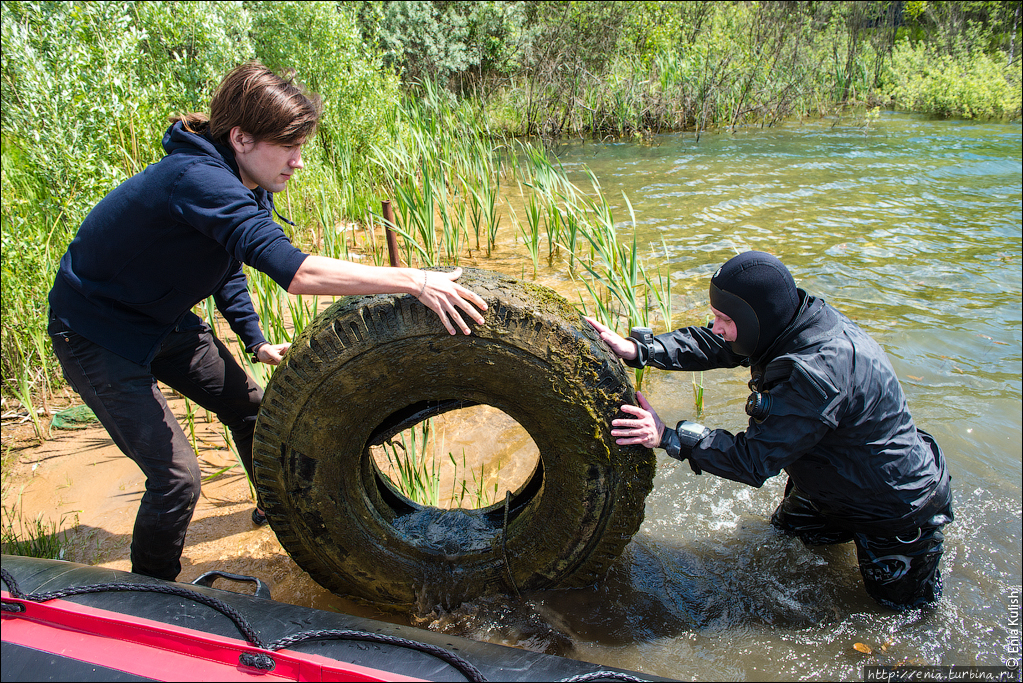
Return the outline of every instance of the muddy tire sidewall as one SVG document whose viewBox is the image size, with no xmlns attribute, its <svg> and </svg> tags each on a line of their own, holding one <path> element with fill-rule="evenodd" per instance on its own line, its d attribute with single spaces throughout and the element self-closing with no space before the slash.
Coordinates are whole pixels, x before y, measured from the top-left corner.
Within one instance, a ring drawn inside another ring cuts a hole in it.
<svg viewBox="0 0 1023 683">
<path fill-rule="evenodd" d="M 623 402 L 636 403 L 625 369 L 567 302 L 549 290 L 484 271 L 465 270 L 460 282 L 487 300 L 486 321 L 469 335 L 448 335 L 436 315 L 410 296 L 349 297 L 334 304 L 301 333 L 268 385 L 255 431 L 254 472 L 258 492 L 276 535 L 294 560 L 322 585 L 336 593 L 389 603 L 412 604 L 432 585 L 448 584 L 452 602 L 494 592 L 587 585 L 603 573 L 640 526 L 655 463 L 650 449 L 617 446 L 610 434 L 610 421 Z M 456 536 L 410 532 L 368 453 L 367 443 L 386 417 L 414 404 L 452 399 L 491 405 L 512 417 L 528 432 L 539 449 L 542 471 L 505 526 L 502 508 L 474 516 L 477 534 Z"/>
</svg>

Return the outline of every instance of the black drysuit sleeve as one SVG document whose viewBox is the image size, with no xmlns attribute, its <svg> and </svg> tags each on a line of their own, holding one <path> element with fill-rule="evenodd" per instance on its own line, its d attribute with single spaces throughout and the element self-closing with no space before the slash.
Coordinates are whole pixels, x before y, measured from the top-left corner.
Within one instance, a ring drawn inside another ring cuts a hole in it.
<svg viewBox="0 0 1023 683">
<path fill-rule="evenodd" d="M 689 458 L 694 471 L 702 471 L 757 487 L 812 450 L 826 435 L 832 426 L 821 417 L 822 405 L 836 398 L 834 391 L 828 391 L 829 397 L 822 396 L 819 381 L 815 382 L 798 370 L 772 390 L 772 412 L 761 422 L 751 420 L 746 431 L 735 434 L 723 429 L 713 430 L 691 449 L 683 447 L 677 457 L 681 459 Z M 699 371 L 740 366 L 748 363 L 748 359 L 734 353 L 726 341 L 706 327 L 690 327 L 657 336 L 648 345 L 637 344 L 638 358 L 628 364 L 633 367 L 650 366 L 668 370 Z"/>
<path fill-rule="evenodd" d="M 725 478 L 757 487 L 815 449 L 832 427 L 820 416 L 820 396 L 806 386 L 797 372 L 794 376 L 772 389 L 771 413 L 761 421 L 751 419 L 746 430 L 735 435 L 723 429 L 714 430 L 691 450 L 689 458 L 694 467 Z"/>
<path fill-rule="evenodd" d="M 745 359 L 732 351 L 727 342 L 706 327 L 687 327 L 668 333 L 655 336 L 649 345 L 637 343 L 638 357 L 633 361 L 625 361 L 630 367 L 641 368 L 648 365 L 665 370 L 700 371 L 722 368 L 732 368 L 743 364 Z"/>
</svg>

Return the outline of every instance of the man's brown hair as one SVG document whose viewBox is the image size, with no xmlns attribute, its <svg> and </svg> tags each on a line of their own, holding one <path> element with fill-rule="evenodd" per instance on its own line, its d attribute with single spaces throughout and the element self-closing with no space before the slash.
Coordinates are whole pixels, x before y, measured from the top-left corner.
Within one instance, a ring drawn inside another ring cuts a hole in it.
<svg viewBox="0 0 1023 683">
<path fill-rule="evenodd" d="M 310 136 L 315 130 L 322 111 L 322 101 L 319 95 L 307 93 L 303 87 L 294 81 L 294 71 L 290 70 L 281 77 L 257 61 L 250 61 L 236 67 L 224 77 L 211 101 L 209 117 L 199 112 L 171 118 L 172 122 L 181 120 L 188 131 L 202 134 L 208 130 L 214 141 L 227 146 L 230 131 L 237 126 L 256 140 L 279 144 L 292 144 Z"/>
</svg>

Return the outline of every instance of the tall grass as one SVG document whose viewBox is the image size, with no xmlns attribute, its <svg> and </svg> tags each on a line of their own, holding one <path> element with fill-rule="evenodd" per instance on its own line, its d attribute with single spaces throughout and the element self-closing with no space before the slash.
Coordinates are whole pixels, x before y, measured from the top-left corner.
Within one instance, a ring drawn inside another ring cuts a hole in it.
<svg viewBox="0 0 1023 683">
<path fill-rule="evenodd" d="M 503 228 L 521 229 L 535 275 L 544 260 L 549 269 L 567 261 L 569 273 L 582 278 L 590 295 L 598 316 L 617 328 L 647 322 L 652 299 L 670 308 L 670 281 L 652 289 L 637 253 L 634 239 L 623 239 L 597 184 L 585 193 L 576 188 L 543 148 L 528 142 L 511 142 L 491 128 L 484 105 L 476 100 L 457 100 L 433 82 L 424 82 L 388 107 L 376 107 L 380 131 L 363 145 L 330 131 L 309 148 L 309 167 L 278 200 L 278 207 L 296 223 L 288 235 L 304 249 L 343 259 L 368 254 L 377 265 L 384 262 L 383 242 L 374 237 L 383 220 L 375 210 L 382 198 L 392 199 L 407 264 L 425 266 L 456 265 L 469 255 L 493 255 Z M 147 92 L 146 107 L 134 106 L 104 117 L 114 137 L 101 143 L 112 150 L 101 171 L 74 166 L 78 175 L 68 175 L 56 184 L 42 174 L 41 157 L 28 155 L 28 138 L 9 132 L 6 107 L 3 143 L 4 308 L 2 348 L 4 393 L 23 404 L 32 417 L 39 439 L 47 435 L 36 406 L 62 381 L 45 333 L 45 299 L 59 258 L 78 223 L 99 197 L 123 178 L 159 156 L 155 143 L 164 124 L 157 105 L 163 84 Z M 290 341 L 315 315 L 321 303 L 315 298 L 290 297 L 266 276 L 249 270 L 250 292 L 268 339 L 275 343 Z M 191 74 L 189 108 L 202 109 L 202 88 L 209 88 L 213 74 L 203 66 L 202 74 Z M 520 184 L 527 220 L 520 225 L 511 201 L 501 193 L 510 184 Z M 269 367 L 251 363 L 240 348 L 238 356 L 260 384 L 268 381 Z M 144 71 L 132 52 L 117 52 L 136 79 Z M 217 319 L 212 302 L 204 303 L 201 312 L 210 321 Z M 95 38 L 100 46 L 116 39 L 113 29 Z M 12 26 L 5 17 L 5 46 L 22 44 L 8 40 Z M 42 81 L 32 86 L 33 97 L 45 98 Z M 113 92 L 118 100 L 130 99 L 130 78 L 125 92 Z M 110 88 L 99 79 L 93 84 L 110 97 Z M 119 18 L 112 26 L 136 26 Z M 118 16 L 113 5 L 103 8 Z"/>
<path fill-rule="evenodd" d="M 418 85 L 399 105 L 395 126 L 396 138 L 394 144 L 374 146 L 373 159 L 380 172 L 380 195 L 392 200 L 397 222 L 396 232 L 404 238 L 409 263 L 425 266 L 455 265 L 473 249 L 481 252 L 485 246 L 488 256 L 494 247 L 501 218 L 498 157 L 503 141 L 492 137 L 479 105 L 470 101 L 458 103 L 435 83 L 428 81 Z"/>
<path fill-rule="evenodd" d="M 277 69 L 296 65 L 300 79 L 323 94 L 328 105 L 317 138 L 307 149 L 307 167 L 280 202 L 299 226 L 292 236 L 301 247 L 346 259 L 355 248 L 383 264 L 383 246 L 374 236 L 380 199 L 394 199 L 411 264 L 454 265 L 470 254 L 493 253 L 503 221 L 511 215 L 500 184 L 529 186 L 544 219 L 524 225 L 535 271 L 544 255 L 550 267 L 566 254 L 570 272 L 575 273 L 578 246 L 592 244 L 583 234 L 606 231 L 532 155 L 543 148 L 510 144 L 506 134 L 529 132 L 626 136 L 668 131 L 770 125 L 787 116 L 821 115 L 840 105 L 897 99 L 900 106 L 941 115 L 1019 117 L 1020 101 L 1019 57 L 1005 61 L 989 39 L 1001 24 L 981 28 L 959 20 L 970 10 L 960 3 L 907 6 L 905 20 L 918 23 L 921 10 L 936 22 L 938 41 L 896 40 L 895 24 L 877 14 L 879 3 L 633 3 L 620 5 L 622 34 L 595 36 L 612 49 L 592 70 L 572 68 L 585 45 L 571 31 L 602 30 L 602 23 L 525 25 L 514 40 L 553 39 L 541 52 L 550 63 L 529 65 L 494 88 L 482 87 L 460 101 L 430 80 L 414 84 L 400 98 L 397 79 L 381 67 L 381 56 L 363 44 L 350 8 L 323 3 L 269 3 L 187 2 L 5 3 L 3 15 L 3 256 L 3 314 L 0 329 L 0 371 L 4 396 L 21 402 L 29 413 L 60 377 L 45 338 L 40 348 L 30 330 L 45 328 L 45 300 L 58 259 L 86 212 L 113 186 L 161 156 L 159 142 L 168 114 L 203 109 L 219 77 L 236 63 L 255 56 Z M 540 19 L 587 11 L 565 5 L 536 13 Z M 640 268 L 640 278 L 658 282 L 647 294 L 664 293 L 669 282 Z M 956 43 L 953 32 L 968 24 L 972 27 Z M 361 226 L 363 246 L 357 246 L 353 223 Z M 945 54 L 944 43 L 967 46 Z"/>
<path fill-rule="evenodd" d="M 469 466 L 463 449 L 461 461 L 451 452 L 447 452 L 447 460 L 451 465 L 451 480 L 443 480 L 441 466 L 443 459 L 435 440 L 430 438 L 435 429 L 432 418 L 400 433 L 382 445 L 389 468 L 385 475 L 398 492 L 419 505 L 448 508 L 466 507 L 472 509 L 478 509 L 494 504 L 498 498 L 500 464 L 496 467 L 494 483 L 488 487 L 486 467 L 477 469 Z"/>
<path fill-rule="evenodd" d="M 461 255 L 468 255 L 474 246 L 481 250 L 480 237 L 487 235 L 488 255 L 493 251 L 502 214 L 507 217 L 531 263 L 535 278 L 544 259 L 548 268 L 557 268 L 566 261 L 570 274 L 579 271 L 579 279 L 591 298 L 589 303 L 581 299 L 579 306 L 616 330 L 626 331 L 633 326 L 650 326 L 653 313 L 658 312 L 667 330 L 672 324 L 670 275 L 646 268 L 640 257 L 636 233 L 637 221 L 630 202 L 625 198 L 631 228 L 626 238 L 596 177 L 587 170 L 590 188 L 584 192 L 570 181 L 567 173 L 542 146 L 519 140 L 510 146 L 480 134 L 480 111 L 470 103 L 456 103 L 432 83 L 424 83 L 416 96 L 403 100 L 399 119 L 404 138 L 393 150 L 375 149 L 375 160 L 384 173 L 383 190 L 390 190 L 396 212 L 396 232 L 401 238 L 407 262 L 424 266 L 457 265 Z M 506 188 L 512 178 L 519 189 L 515 197 L 500 197 L 502 170 Z"/>
<path fill-rule="evenodd" d="M 463 448 L 461 467 L 462 474 L 459 476 L 459 463 L 453 453 L 447 453 L 454 470 L 453 482 L 448 507 L 466 507 L 477 509 L 487 507 L 496 503 L 499 496 L 499 478 L 502 467 L 499 462 L 495 472 L 493 485 L 488 487 L 486 483 L 486 472 L 484 467 L 480 468 L 478 475 L 475 468 L 471 468 L 467 465 L 465 453 Z M 469 472 L 469 479 L 464 475 Z"/>
<path fill-rule="evenodd" d="M 618 37 L 600 58 L 580 52 L 595 39 L 605 45 L 609 40 L 585 33 L 601 26 L 597 9 L 584 21 L 544 27 L 542 34 L 556 38 L 541 51 L 544 62 L 527 64 L 529 76 L 509 79 L 486 104 L 492 117 L 514 134 L 556 137 L 577 135 L 624 138 L 676 131 L 734 130 L 742 126 L 771 126 L 787 118 L 828 116 L 850 106 L 885 104 L 951 116 L 1009 118 L 1020 116 L 1019 22 L 1007 5 L 951 2 L 922 4 L 847 2 L 817 3 L 634 3 L 622 13 L 623 22 L 603 25 Z M 551 14 L 586 12 L 562 5 Z M 922 41 L 921 30 L 934 34 Z"/>
<path fill-rule="evenodd" d="M 694 400 L 694 407 L 697 418 L 701 417 L 704 409 L 704 395 L 705 389 L 703 376 L 703 372 L 699 372 L 699 381 L 697 381 L 697 373 L 694 372 L 692 378 L 692 384 Z"/>
<path fill-rule="evenodd" d="M 46 330 L 46 299 L 59 259 L 85 215 L 111 188 L 162 156 L 160 140 L 170 114 L 204 110 L 219 79 L 234 65 L 257 56 L 273 68 L 306 63 L 331 76 L 318 85 L 329 104 L 317 140 L 308 146 L 307 169 L 296 182 L 301 188 L 283 197 L 285 208 L 301 226 L 320 226 L 320 230 L 294 236 L 298 244 L 346 255 L 347 241 L 325 227 L 336 227 L 342 216 L 364 221 L 375 200 L 371 168 L 365 163 L 368 138 L 378 135 L 377 124 L 396 99 L 397 81 L 383 72 L 371 53 L 348 48 L 362 40 L 354 24 L 323 3 L 150 2 L 60 3 L 3 3 L 3 100 L 2 151 L 3 313 L 0 328 L 0 372 L 4 397 L 16 400 L 33 416 L 51 388 L 63 384 L 44 331 L 41 345 L 32 340 L 33 330 Z M 275 36 L 275 45 L 254 44 L 249 35 L 255 20 L 264 35 Z M 296 44 L 287 46 L 288 65 L 274 63 L 284 35 Z M 330 35 L 315 32 L 328 25 Z M 329 60 L 321 46 L 330 44 Z M 44 424 L 36 430 L 45 437 Z"/>
<path fill-rule="evenodd" d="M 67 516 L 62 516 L 59 522 L 44 519 L 42 512 L 32 519 L 27 519 L 22 508 L 21 493 L 13 497 L 11 506 L 3 505 L 0 511 L 0 543 L 4 554 L 52 559 L 67 559 L 74 546 L 75 531 L 78 526 L 77 517 L 70 528 L 66 528 Z M 6 490 L 3 497 L 8 498 Z"/>
<path fill-rule="evenodd" d="M 422 423 L 397 435 L 397 438 L 385 442 L 384 449 L 389 463 L 398 477 L 390 479 L 400 493 L 419 504 L 436 507 L 440 505 L 440 483 L 439 464 L 436 458 L 426 458 L 426 451 L 432 426 L 432 419 Z"/>
<path fill-rule="evenodd" d="M 536 268 L 539 260 L 541 227 L 548 241 L 548 265 L 555 266 L 556 259 L 567 263 L 570 272 L 574 271 L 577 258 L 584 272 L 580 280 L 591 296 L 596 318 L 616 329 L 650 325 L 654 299 L 666 325 L 671 325 L 670 278 L 654 270 L 655 284 L 639 253 L 636 231 L 636 217 L 628 197 L 623 197 L 629 216 L 629 236 L 623 239 L 621 226 L 595 175 L 588 168 L 585 173 L 590 183 L 590 189 L 584 192 L 570 181 L 566 172 L 538 147 L 524 147 L 522 175 L 527 181 L 519 188 L 526 217 L 525 227 L 516 219 L 527 250 Z M 588 245 L 589 249 L 580 253 L 579 244 Z"/>
</svg>

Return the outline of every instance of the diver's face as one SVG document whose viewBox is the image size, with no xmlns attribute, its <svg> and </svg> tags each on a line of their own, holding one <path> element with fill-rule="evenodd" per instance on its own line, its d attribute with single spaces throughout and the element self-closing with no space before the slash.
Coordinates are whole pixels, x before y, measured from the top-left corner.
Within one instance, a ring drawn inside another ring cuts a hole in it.
<svg viewBox="0 0 1023 683">
<path fill-rule="evenodd" d="M 737 338 L 737 329 L 733 320 L 711 306 L 714 317 L 712 328 L 712 332 L 720 336 L 727 342 L 734 342 Z"/>
</svg>

